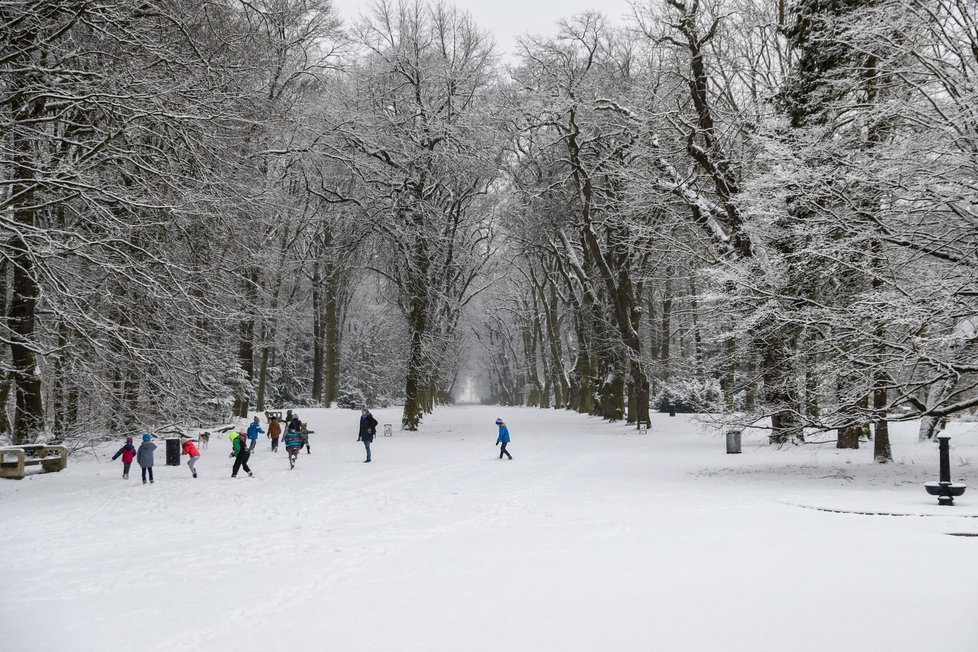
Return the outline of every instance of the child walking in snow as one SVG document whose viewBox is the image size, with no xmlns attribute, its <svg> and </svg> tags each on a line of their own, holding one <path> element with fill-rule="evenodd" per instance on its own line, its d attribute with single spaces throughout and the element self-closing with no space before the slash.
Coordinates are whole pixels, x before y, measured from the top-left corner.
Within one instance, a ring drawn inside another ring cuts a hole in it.
<svg viewBox="0 0 978 652">
<path fill-rule="evenodd" d="M 132 437 L 127 437 L 126 442 L 112 458 L 112 460 L 115 460 L 121 456 L 124 465 L 123 472 L 123 479 L 128 479 L 128 476 L 132 461 L 136 456 L 136 448 L 134 447 Z"/>
<path fill-rule="evenodd" d="M 152 436 L 148 433 L 142 434 L 142 442 L 137 452 L 137 462 L 141 468 L 142 482 L 146 485 L 148 473 L 149 482 L 154 483 L 153 473 L 154 457 L 154 452 L 157 446 L 151 442 Z"/>
<path fill-rule="evenodd" d="M 189 456 L 188 465 L 192 473 L 193 478 L 197 478 L 197 473 L 195 469 L 195 465 L 200 456 L 199 450 L 193 440 L 188 438 L 184 443 L 182 447 L 182 453 Z"/>
<path fill-rule="evenodd" d="M 258 435 L 265 432 L 260 425 L 260 420 L 259 416 L 255 415 L 252 422 L 247 429 L 247 436 L 249 440 L 249 452 L 254 452 L 257 442 Z"/>
<path fill-rule="evenodd" d="M 240 468 L 242 468 L 247 472 L 249 477 L 254 477 L 247 463 L 250 457 L 250 453 L 245 442 L 245 435 L 235 432 L 230 433 L 232 445 L 232 456 L 235 460 L 232 470 L 232 478 L 235 478 Z"/>
<path fill-rule="evenodd" d="M 499 429 L 496 445 L 501 445 L 499 459 L 502 459 L 504 454 L 506 455 L 509 460 L 513 459 L 512 455 L 507 451 L 507 445 L 510 441 L 510 437 L 508 429 L 501 418 L 497 418 L 495 422 Z"/>
<path fill-rule="evenodd" d="M 305 447 L 307 451 L 307 454 L 311 454 L 311 451 L 309 441 L 309 435 L 314 433 L 314 431 L 309 430 L 306 422 L 302 422 L 300 425 L 299 433 L 302 437 Z"/>
<path fill-rule="evenodd" d="M 295 464 L 297 457 L 305 442 L 305 439 L 300 431 L 290 429 L 286 434 L 284 440 L 284 444 L 286 448 L 291 469 L 294 469 Z"/>
<path fill-rule="evenodd" d="M 275 417 L 272 417 L 269 423 L 267 437 L 271 439 L 271 452 L 277 452 L 280 437 L 282 430 L 281 425 Z"/>
</svg>

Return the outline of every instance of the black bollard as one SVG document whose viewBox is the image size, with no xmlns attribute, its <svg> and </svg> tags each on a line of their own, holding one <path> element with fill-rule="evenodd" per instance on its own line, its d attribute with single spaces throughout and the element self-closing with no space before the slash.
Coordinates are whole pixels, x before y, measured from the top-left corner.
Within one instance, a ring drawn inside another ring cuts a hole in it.
<svg viewBox="0 0 978 652">
<path fill-rule="evenodd" d="M 939 481 L 943 483 L 950 483 L 951 480 L 950 475 L 949 450 L 949 441 L 950 437 L 946 436 L 938 436 L 939 444 Z"/>
<path fill-rule="evenodd" d="M 674 405 L 670 403 L 669 405 L 668 414 L 671 418 L 676 416 L 676 411 Z"/>
<path fill-rule="evenodd" d="M 962 495 L 965 490 L 965 485 L 952 484 L 950 474 L 949 445 L 950 436 L 939 436 L 939 482 L 935 483 L 931 482 L 925 484 L 925 488 L 929 494 L 938 496 L 939 505 L 950 506 L 954 504 L 954 497 Z"/>
</svg>

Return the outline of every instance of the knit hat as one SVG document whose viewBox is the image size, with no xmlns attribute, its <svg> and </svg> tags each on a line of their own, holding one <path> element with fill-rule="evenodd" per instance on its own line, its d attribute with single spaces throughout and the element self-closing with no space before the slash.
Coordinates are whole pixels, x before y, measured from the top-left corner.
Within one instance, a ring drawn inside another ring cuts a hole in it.
<svg viewBox="0 0 978 652">
<path fill-rule="evenodd" d="M 142 436 L 142 441 L 147 442 L 151 441 L 152 437 L 149 433 L 144 433 Z"/>
<path fill-rule="evenodd" d="M 502 419 L 501 418 L 497 418 L 495 421 L 495 424 L 498 425 L 503 425 L 504 423 Z"/>
<path fill-rule="evenodd" d="M 127 437 L 126 439 L 126 443 L 129 444 L 133 443 L 133 438 L 131 437 Z"/>
</svg>

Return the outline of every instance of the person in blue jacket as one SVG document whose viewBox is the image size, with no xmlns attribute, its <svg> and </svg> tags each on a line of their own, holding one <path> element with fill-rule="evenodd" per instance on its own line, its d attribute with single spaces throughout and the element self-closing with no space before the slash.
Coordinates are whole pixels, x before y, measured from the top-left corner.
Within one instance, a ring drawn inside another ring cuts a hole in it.
<svg viewBox="0 0 978 652">
<path fill-rule="evenodd" d="M 507 427 L 501 418 L 497 418 L 495 422 L 499 429 L 496 445 L 498 446 L 501 444 L 499 459 L 502 459 L 505 454 L 509 460 L 513 459 L 512 455 L 507 451 L 507 445 L 510 441 L 510 435 Z"/>
<path fill-rule="evenodd" d="M 154 452 L 157 447 L 152 441 L 152 436 L 148 433 L 142 434 L 142 442 L 137 451 L 137 461 L 141 469 L 142 479 L 143 484 L 147 484 L 147 475 L 148 473 L 149 483 L 154 483 L 153 473 L 154 457 Z"/>
<path fill-rule="evenodd" d="M 255 415 L 251 424 L 249 424 L 247 431 L 247 436 L 249 440 L 249 447 L 248 449 L 249 453 L 254 452 L 259 434 L 264 433 L 264 430 L 261 428 L 259 416 Z"/>
</svg>

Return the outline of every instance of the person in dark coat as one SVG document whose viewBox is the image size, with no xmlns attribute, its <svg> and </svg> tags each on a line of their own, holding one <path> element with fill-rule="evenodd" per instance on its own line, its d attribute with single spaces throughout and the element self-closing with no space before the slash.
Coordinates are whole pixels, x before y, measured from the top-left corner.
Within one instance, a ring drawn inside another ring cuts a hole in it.
<svg viewBox="0 0 978 652">
<path fill-rule="evenodd" d="M 254 476 L 247 463 L 250 457 L 250 452 L 245 442 L 246 436 L 242 433 L 234 433 L 238 436 L 232 438 L 232 447 L 233 445 L 232 455 L 235 459 L 232 471 L 232 478 L 235 478 L 240 468 L 242 468 L 247 472 L 249 477 Z"/>
<path fill-rule="evenodd" d="M 287 431 L 295 431 L 297 432 L 301 430 L 301 421 L 296 413 L 287 423 Z"/>
<path fill-rule="evenodd" d="M 365 463 L 371 462 L 371 450 L 370 445 L 376 433 L 376 426 L 379 424 L 366 407 L 361 409 L 361 415 L 359 429 L 359 433 L 357 441 L 362 441 L 365 447 L 366 455 Z"/>
<path fill-rule="evenodd" d="M 495 422 L 499 429 L 496 445 L 501 445 L 499 459 L 502 459 L 503 455 L 506 455 L 509 460 L 513 459 L 512 455 L 507 450 L 507 446 L 510 441 L 510 435 L 507 427 L 501 418 L 497 418 Z"/>
<path fill-rule="evenodd" d="M 157 446 L 151 442 L 152 436 L 148 433 L 142 434 L 142 442 L 137 451 L 137 462 L 141 468 L 142 482 L 146 485 L 148 473 L 149 482 L 154 483 L 153 473 L 154 457 L 154 452 Z"/>
<path fill-rule="evenodd" d="M 132 462 L 136 456 L 137 452 L 134 446 L 132 437 L 127 437 L 126 442 L 112 458 L 112 460 L 115 460 L 121 456 L 124 465 L 123 472 L 123 479 L 128 479 L 128 476 Z"/>
</svg>

